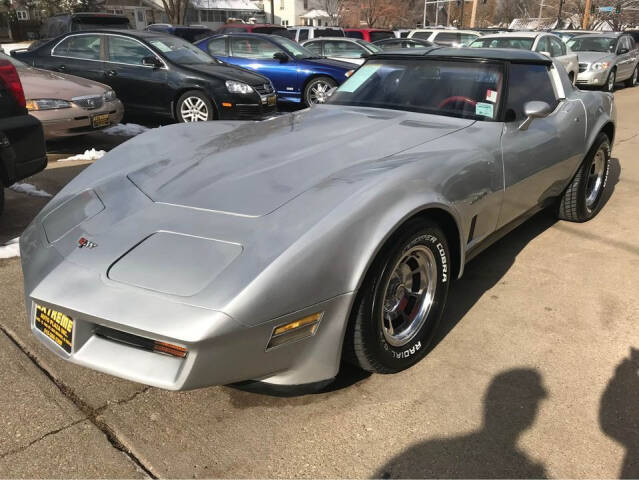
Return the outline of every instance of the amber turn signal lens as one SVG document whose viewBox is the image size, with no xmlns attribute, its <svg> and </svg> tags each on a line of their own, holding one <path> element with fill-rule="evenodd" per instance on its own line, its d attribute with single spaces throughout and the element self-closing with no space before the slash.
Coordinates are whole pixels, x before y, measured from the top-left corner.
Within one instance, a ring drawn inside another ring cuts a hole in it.
<svg viewBox="0 0 639 480">
<path fill-rule="evenodd" d="M 227 108 L 231 108 L 233 105 L 232 103 L 226 102 L 222 102 L 222 106 Z"/>
<path fill-rule="evenodd" d="M 274 330 L 273 335 L 280 335 L 287 332 L 319 321 L 323 313 L 317 313 L 312 315 L 311 315 L 287 324 L 278 327 Z"/>
<path fill-rule="evenodd" d="M 181 358 L 185 358 L 188 352 L 186 348 L 168 343 L 165 342 L 155 341 L 153 347 L 153 351 L 168 354 L 177 357 Z"/>
</svg>

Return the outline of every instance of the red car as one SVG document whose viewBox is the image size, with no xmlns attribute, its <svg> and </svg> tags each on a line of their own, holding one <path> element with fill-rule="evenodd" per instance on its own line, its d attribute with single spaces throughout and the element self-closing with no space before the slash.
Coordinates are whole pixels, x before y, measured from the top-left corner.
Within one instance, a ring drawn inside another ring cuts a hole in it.
<svg viewBox="0 0 639 480">
<path fill-rule="evenodd" d="M 391 30 L 382 29 L 366 28 L 348 28 L 344 30 L 346 37 L 361 39 L 371 43 L 380 40 L 390 38 L 395 38 L 395 33 Z"/>
<path fill-rule="evenodd" d="M 238 33 L 252 33 L 273 34 L 287 37 L 289 36 L 287 28 L 280 25 L 268 24 L 254 24 L 232 23 L 222 25 L 216 31 L 217 34 Z"/>
</svg>

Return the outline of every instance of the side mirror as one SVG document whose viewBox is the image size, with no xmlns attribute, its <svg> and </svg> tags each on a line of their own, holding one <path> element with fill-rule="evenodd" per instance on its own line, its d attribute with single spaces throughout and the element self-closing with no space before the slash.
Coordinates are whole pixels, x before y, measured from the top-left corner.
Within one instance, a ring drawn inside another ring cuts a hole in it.
<svg viewBox="0 0 639 480">
<path fill-rule="evenodd" d="M 151 56 L 147 56 L 142 59 L 142 65 L 147 66 L 149 66 L 155 68 L 160 68 L 162 65 L 161 61 L 157 58 L 157 57 L 149 55 Z"/>
<path fill-rule="evenodd" d="M 534 119 L 543 118 L 547 117 L 552 112 L 552 108 L 548 103 L 540 101 L 531 101 L 524 104 L 524 114 L 526 118 L 519 127 L 519 131 L 526 131 Z"/>
<path fill-rule="evenodd" d="M 275 60 L 279 60 L 280 63 L 284 63 L 288 62 L 289 59 L 287 55 L 283 52 L 275 52 L 273 55 L 273 59 Z"/>
</svg>

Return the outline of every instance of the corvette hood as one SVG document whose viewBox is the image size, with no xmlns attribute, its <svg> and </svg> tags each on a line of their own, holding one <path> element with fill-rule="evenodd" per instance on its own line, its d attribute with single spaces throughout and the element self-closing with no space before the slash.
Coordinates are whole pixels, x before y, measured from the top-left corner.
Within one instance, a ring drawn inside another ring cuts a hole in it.
<svg viewBox="0 0 639 480">
<path fill-rule="evenodd" d="M 161 129 L 154 135 L 148 133 L 142 147 L 151 162 L 128 173 L 128 177 L 147 197 L 156 202 L 250 217 L 258 217 L 270 213 L 305 191 L 357 164 L 379 160 L 469 126 L 474 121 L 448 117 L 425 115 L 386 110 L 341 107 L 327 105 L 257 123 L 239 122 L 224 126 L 226 132 L 213 136 L 223 126 L 211 123 L 185 125 L 172 129 L 169 135 Z"/>
</svg>

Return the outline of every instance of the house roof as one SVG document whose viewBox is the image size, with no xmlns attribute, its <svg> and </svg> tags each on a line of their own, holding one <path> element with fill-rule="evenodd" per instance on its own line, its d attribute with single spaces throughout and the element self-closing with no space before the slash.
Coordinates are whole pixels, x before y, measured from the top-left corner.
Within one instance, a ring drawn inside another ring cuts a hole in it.
<svg viewBox="0 0 639 480">
<path fill-rule="evenodd" d="M 225 10 L 248 11 L 261 11 L 256 2 L 251 0 L 191 0 L 192 5 L 196 8 L 206 10 Z"/>
<path fill-rule="evenodd" d="M 330 18 L 330 15 L 324 10 L 318 9 L 314 9 L 309 11 L 302 15 L 301 14 L 301 18 L 309 19 L 326 18 Z"/>
</svg>

